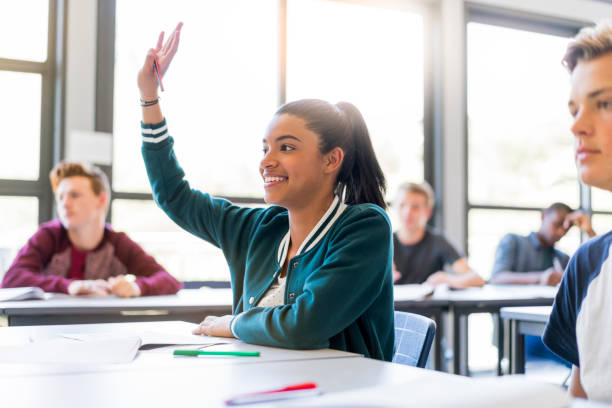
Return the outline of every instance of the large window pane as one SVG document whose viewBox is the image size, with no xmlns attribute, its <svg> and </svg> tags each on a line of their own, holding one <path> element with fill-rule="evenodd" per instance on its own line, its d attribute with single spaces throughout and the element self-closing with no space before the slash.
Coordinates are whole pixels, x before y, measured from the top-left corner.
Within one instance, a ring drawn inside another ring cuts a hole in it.
<svg viewBox="0 0 612 408">
<path fill-rule="evenodd" d="M 48 12 L 49 0 L 27 0 L 11 1 L 5 0 L 0 3 L 0 39 L 0 58 L 35 61 L 42 62 L 47 59 L 48 21 Z"/>
<path fill-rule="evenodd" d="M 15 197 L 5 196 L 0 198 L 0 224 L 2 227 L 2 232 L 0 235 L 0 279 L 11 264 L 19 249 L 27 242 L 28 238 L 36 232 L 38 224 L 38 199 L 30 197 Z"/>
<path fill-rule="evenodd" d="M 569 39 L 560 37 L 470 22 L 467 26 L 468 100 L 469 202 L 481 204 L 545 207 L 555 201 L 562 201 L 573 207 L 578 205 L 579 192 L 572 152 L 573 137 L 570 132 L 571 119 L 567 109 L 569 86 L 568 74 L 559 63 Z"/>
<path fill-rule="evenodd" d="M 606 190 L 602 190 L 598 188 L 591 188 L 591 198 L 592 206 L 593 210 L 599 211 L 603 211 L 612 212 L 612 192 Z"/>
<path fill-rule="evenodd" d="M 592 222 L 593 228 L 598 235 L 602 235 L 611 231 L 612 231 L 612 215 L 604 214 L 594 214 L 592 217 Z"/>
<path fill-rule="evenodd" d="M 179 50 L 164 80 L 166 92 L 161 93 L 164 113 L 168 120 L 170 133 L 176 138 L 175 150 L 182 166 L 194 186 L 217 194 L 237 196 L 262 196 L 263 188 L 258 169 L 261 153 L 261 141 L 268 123 L 278 105 L 278 0 L 173 1 L 170 8 L 165 0 L 132 0 L 117 2 L 114 105 L 114 189 L 124 191 L 150 191 L 140 153 L 141 139 L 139 121 L 141 117 L 136 77 L 148 49 L 155 46 L 160 29 L 164 29 L 169 34 L 180 20 L 184 22 Z"/>
<path fill-rule="evenodd" d="M 3 112 L 2 123 L 4 136 L 3 141 L 3 147 L 0 151 L 0 179 L 11 179 L 34 180 L 38 179 L 39 173 L 40 143 L 41 93 L 41 75 L 37 74 L 0 71 L 0 112 Z"/>
<path fill-rule="evenodd" d="M 152 201 L 130 200 L 119 200 L 115 199 L 112 206 L 112 225 L 116 230 L 126 232 L 133 240 L 137 242 L 176 278 L 182 281 L 229 280 L 229 270 L 222 252 L 212 245 L 182 230 L 163 213 Z"/>
<path fill-rule="evenodd" d="M 287 99 L 318 98 L 333 102 L 348 101 L 356 105 L 362 112 L 369 127 L 377 155 L 388 180 L 390 199 L 398 184 L 406 180 L 420 181 L 423 177 L 423 96 L 424 92 L 423 67 L 423 19 L 421 15 L 408 12 L 340 2 L 315 0 L 310 1 L 288 0 L 287 73 Z"/>
<path fill-rule="evenodd" d="M 493 266 L 495 251 L 500 240 L 506 233 L 515 233 L 521 235 L 528 235 L 531 231 L 535 232 L 540 228 L 541 220 L 540 212 L 528 211 L 488 210 L 471 210 L 468 217 L 469 237 L 468 242 L 469 262 L 472 267 L 486 279 L 489 278 Z M 580 236 L 578 228 L 573 228 L 556 244 L 557 248 L 571 256 L 580 245 Z"/>
</svg>

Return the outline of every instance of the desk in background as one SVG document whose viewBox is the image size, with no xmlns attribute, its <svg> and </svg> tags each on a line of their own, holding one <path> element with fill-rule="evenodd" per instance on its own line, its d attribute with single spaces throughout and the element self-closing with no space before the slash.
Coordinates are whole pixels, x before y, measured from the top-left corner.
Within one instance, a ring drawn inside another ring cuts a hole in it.
<svg viewBox="0 0 612 408">
<path fill-rule="evenodd" d="M 47 300 L 8 302 L 0 302 L 0 326 L 42 325 L 179 320 L 195 323 L 199 323 L 208 315 L 230 314 L 232 301 L 231 289 L 183 289 L 177 295 L 144 297 L 125 299 L 112 297 L 106 298 L 78 298 L 63 296 Z M 552 305 L 556 289 L 542 286 L 496 285 L 486 285 L 482 288 L 471 288 L 463 290 L 436 290 L 433 296 L 417 300 L 409 293 L 397 291 L 395 298 L 395 309 L 432 317 L 438 326 L 432 354 L 435 369 L 442 369 L 443 352 L 443 339 L 450 345 L 450 335 L 445 326 L 443 316 L 449 314 L 452 327 L 453 373 L 468 375 L 468 316 L 472 313 L 493 313 L 499 315 L 499 308 L 509 306 L 531 306 Z M 501 374 L 501 361 L 503 357 L 504 341 L 503 324 L 500 324 L 498 339 L 499 348 L 498 374 Z"/>
<path fill-rule="evenodd" d="M 58 295 L 51 299 L 43 300 L 0 302 L 0 326 L 19 326 L 121 322 L 180 320 L 199 324 L 207 315 L 218 315 L 231 314 L 232 302 L 232 296 L 231 289 L 204 289 L 182 289 L 177 295 L 151 296 L 133 298 L 101 297 L 72 297 L 65 295 Z"/>
<path fill-rule="evenodd" d="M 500 315 L 502 319 L 508 323 L 508 335 L 510 343 L 508 348 L 509 370 L 511 374 L 521 374 L 525 373 L 525 335 L 530 335 L 541 336 L 548 321 L 552 308 L 551 306 L 543 306 L 541 307 L 506 307 L 501 310 Z"/>
</svg>

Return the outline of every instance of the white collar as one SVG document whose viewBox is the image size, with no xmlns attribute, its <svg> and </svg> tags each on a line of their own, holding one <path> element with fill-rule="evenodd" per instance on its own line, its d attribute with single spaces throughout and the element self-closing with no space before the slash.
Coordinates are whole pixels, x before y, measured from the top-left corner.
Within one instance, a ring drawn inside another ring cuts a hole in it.
<svg viewBox="0 0 612 408">
<path fill-rule="evenodd" d="M 296 254 L 296 256 L 313 248 L 325 235 L 347 207 L 345 203 L 341 202 L 338 196 L 335 197 L 331 204 L 325 213 L 320 219 L 307 236 L 302 243 Z M 286 259 L 287 254 L 290 241 L 290 229 L 283 238 L 279 246 L 277 257 L 279 265 L 283 265 Z"/>
</svg>

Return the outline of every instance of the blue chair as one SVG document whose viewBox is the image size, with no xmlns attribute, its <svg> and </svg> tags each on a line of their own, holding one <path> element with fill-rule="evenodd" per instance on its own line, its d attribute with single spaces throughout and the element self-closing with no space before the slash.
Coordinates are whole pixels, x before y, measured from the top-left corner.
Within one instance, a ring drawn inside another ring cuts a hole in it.
<svg viewBox="0 0 612 408">
<path fill-rule="evenodd" d="M 434 321 L 426 317 L 416 314 L 405 312 L 395 311 L 395 346 L 394 355 L 392 361 L 396 363 L 424 368 L 427 362 L 428 356 L 435 336 L 436 326 Z"/>
</svg>

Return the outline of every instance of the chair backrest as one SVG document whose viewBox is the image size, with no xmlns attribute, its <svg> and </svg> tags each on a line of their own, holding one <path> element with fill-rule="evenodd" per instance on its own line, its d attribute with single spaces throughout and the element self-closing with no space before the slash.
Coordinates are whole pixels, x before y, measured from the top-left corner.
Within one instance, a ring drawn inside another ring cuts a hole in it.
<svg viewBox="0 0 612 408">
<path fill-rule="evenodd" d="M 435 323 L 432 319 L 416 314 L 405 312 L 395 311 L 395 348 L 392 362 L 424 368 L 427 360 L 435 334 L 436 328 Z"/>
</svg>

